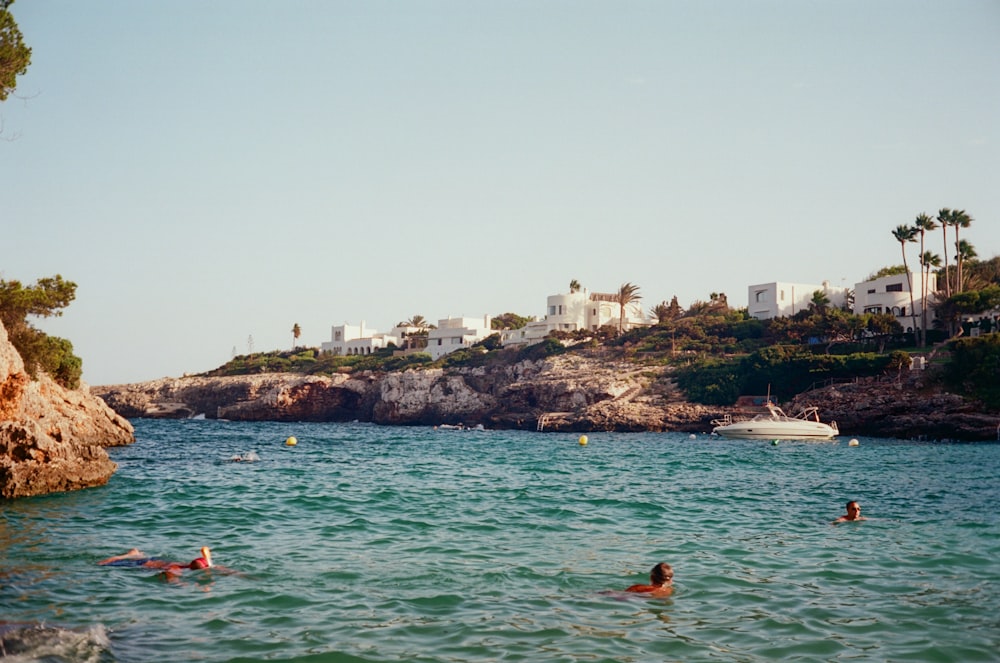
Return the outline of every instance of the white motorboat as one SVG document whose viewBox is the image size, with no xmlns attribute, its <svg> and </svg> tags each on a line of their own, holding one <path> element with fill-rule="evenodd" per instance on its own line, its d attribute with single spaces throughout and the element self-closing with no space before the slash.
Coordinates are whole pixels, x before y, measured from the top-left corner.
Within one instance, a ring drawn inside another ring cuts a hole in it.
<svg viewBox="0 0 1000 663">
<path fill-rule="evenodd" d="M 765 404 L 769 411 L 745 420 L 735 420 L 728 414 L 721 419 L 713 420 L 713 433 L 731 439 L 814 440 L 829 440 L 838 435 L 839 431 L 836 422 L 832 421 L 828 424 L 820 422 L 817 407 L 807 407 L 794 416 L 788 416 L 778 407 L 769 401 Z"/>
</svg>

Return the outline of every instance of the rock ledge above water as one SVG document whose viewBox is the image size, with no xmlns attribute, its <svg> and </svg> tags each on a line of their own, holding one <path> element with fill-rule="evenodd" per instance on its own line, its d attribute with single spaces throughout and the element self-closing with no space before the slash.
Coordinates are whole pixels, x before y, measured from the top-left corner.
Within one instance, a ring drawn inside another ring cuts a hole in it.
<svg viewBox="0 0 1000 663">
<path fill-rule="evenodd" d="M 77 390 L 65 389 L 43 374 L 36 381 L 26 373 L 22 359 L 9 341 L 5 328 L 0 323 L 0 498 L 12 498 L 46 494 L 102 485 L 108 481 L 117 467 L 103 447 L 129 444 L 134 441 L 133 426 L 90 392 L 86 385 Z"/>
</svg>

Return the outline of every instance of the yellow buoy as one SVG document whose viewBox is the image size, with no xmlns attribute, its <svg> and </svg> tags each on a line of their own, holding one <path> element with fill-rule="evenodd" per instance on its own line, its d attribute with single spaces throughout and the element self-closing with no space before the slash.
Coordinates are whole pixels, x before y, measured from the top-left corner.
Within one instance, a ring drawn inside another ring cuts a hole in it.
<svg viewBox="0 0 1000 663">
<path fill-rule="evenodd" d="M 293 436 L 291 436 L 286 439 L 285 444 L 287 446 L 295 446 L 297 443 L 297 439 Z"/>
<path fill-rule="evenodd" d="M 588 439 L 586 435 L 582 435 L 579 439 L 579 445 L 584 446 L 586 446 L 588 442 Z"/>
<path fill-rule="evenodd" d="M 854 447 L 855 446 L 859 446 L 859 441 L 856 439 L 851 439 L 848 444 L 848 446 Z"/>
</svg>

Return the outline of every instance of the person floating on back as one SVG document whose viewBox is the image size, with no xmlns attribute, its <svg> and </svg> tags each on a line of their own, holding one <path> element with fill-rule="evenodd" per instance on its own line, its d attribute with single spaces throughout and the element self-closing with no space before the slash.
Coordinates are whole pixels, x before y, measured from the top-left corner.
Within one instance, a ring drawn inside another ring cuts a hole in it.
<svg viewBox="0 0 1000 663">
<path fill-rule="evenodd" d="M 174 574 L 179 573 L 185 569 L 197 570 L 213 567 L 211 552 L 208 547 L 202 547 L 200 551 L 202 556 L 187 563 L 176 562 L 148 556 L 135 547 L 126 553 L 108 558 L 97 563 L 103 566 L 125 566 L 151 568 Z"/>
<path fill-rule="evenodd" d="M 669 564 L 661 562 L 652 568 L 650 575 L 650 584 L 636 584 L 629 587 L 625 590 L 627 592 L 644 594 L 654 598 L 666 597 L 671 595 L 673 591 L 672 581 L 674 575 L 672 567 Z"/>
<path fill-rule="evenodd" d="M 867 520 L 867 518 L 861 516 L 861 507 L 857 501 L 850 501 L 846 503 L 846 514 L 841 516 L 832 522 L 831 524 L 854 521 L 860 521 Z"/>
</svg>

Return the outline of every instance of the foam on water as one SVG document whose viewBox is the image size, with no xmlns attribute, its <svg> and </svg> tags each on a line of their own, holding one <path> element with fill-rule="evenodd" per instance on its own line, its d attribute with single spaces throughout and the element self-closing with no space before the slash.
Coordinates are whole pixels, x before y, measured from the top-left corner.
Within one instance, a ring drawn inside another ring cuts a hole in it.
<svg viewBox="0 0 1000 663">
<path fill-rule="evenodd" d="M 96 663 L 104 658 L 110 647 L 110 642 L 102 624 L 80 629 L 72 629 L 38 623 L 31 624 L 0 622 L 0 657 L 12 663 L 39 661 L 76 661 L 88 663 Z"/>
<path fill-rule="evenodd" d="M 575 435 L 384 428 L 367 425 L 257 424 L 189 420 L 170 422 L 137 421 L 137 444 L 110 452 L 121 468 L 107 487 L 4 503 L 0 523 L 0 615 L 27 624 L 61 624 L 40 634 L 40 647 L 81 636 L 97 645 L 20 659 L 64 661 L 244 661 L 739 660 L 993 660 L 1000 647 L 1000 528 L 997 515 L 1000 445 L 928 445 L 862 438 L 860 445 L 729 441 L 678 434 L 590 434 L 584 447 Z M 97 567 L 95 561 L 132 548 L 186 562 L 210 545 L 216 563 L 241 572 L 190 571 L 173 578 L 146 569 Z M 647 577 L 649 568 L 661 559 L 675 565 L 677 589 L 671 599 L 649 600 L 616 591 Z M 858 499 L 870 521 L 830 526 L 847 499 Z M 252 450 L 255 462 L 230 462 Z"/>
</svg>

